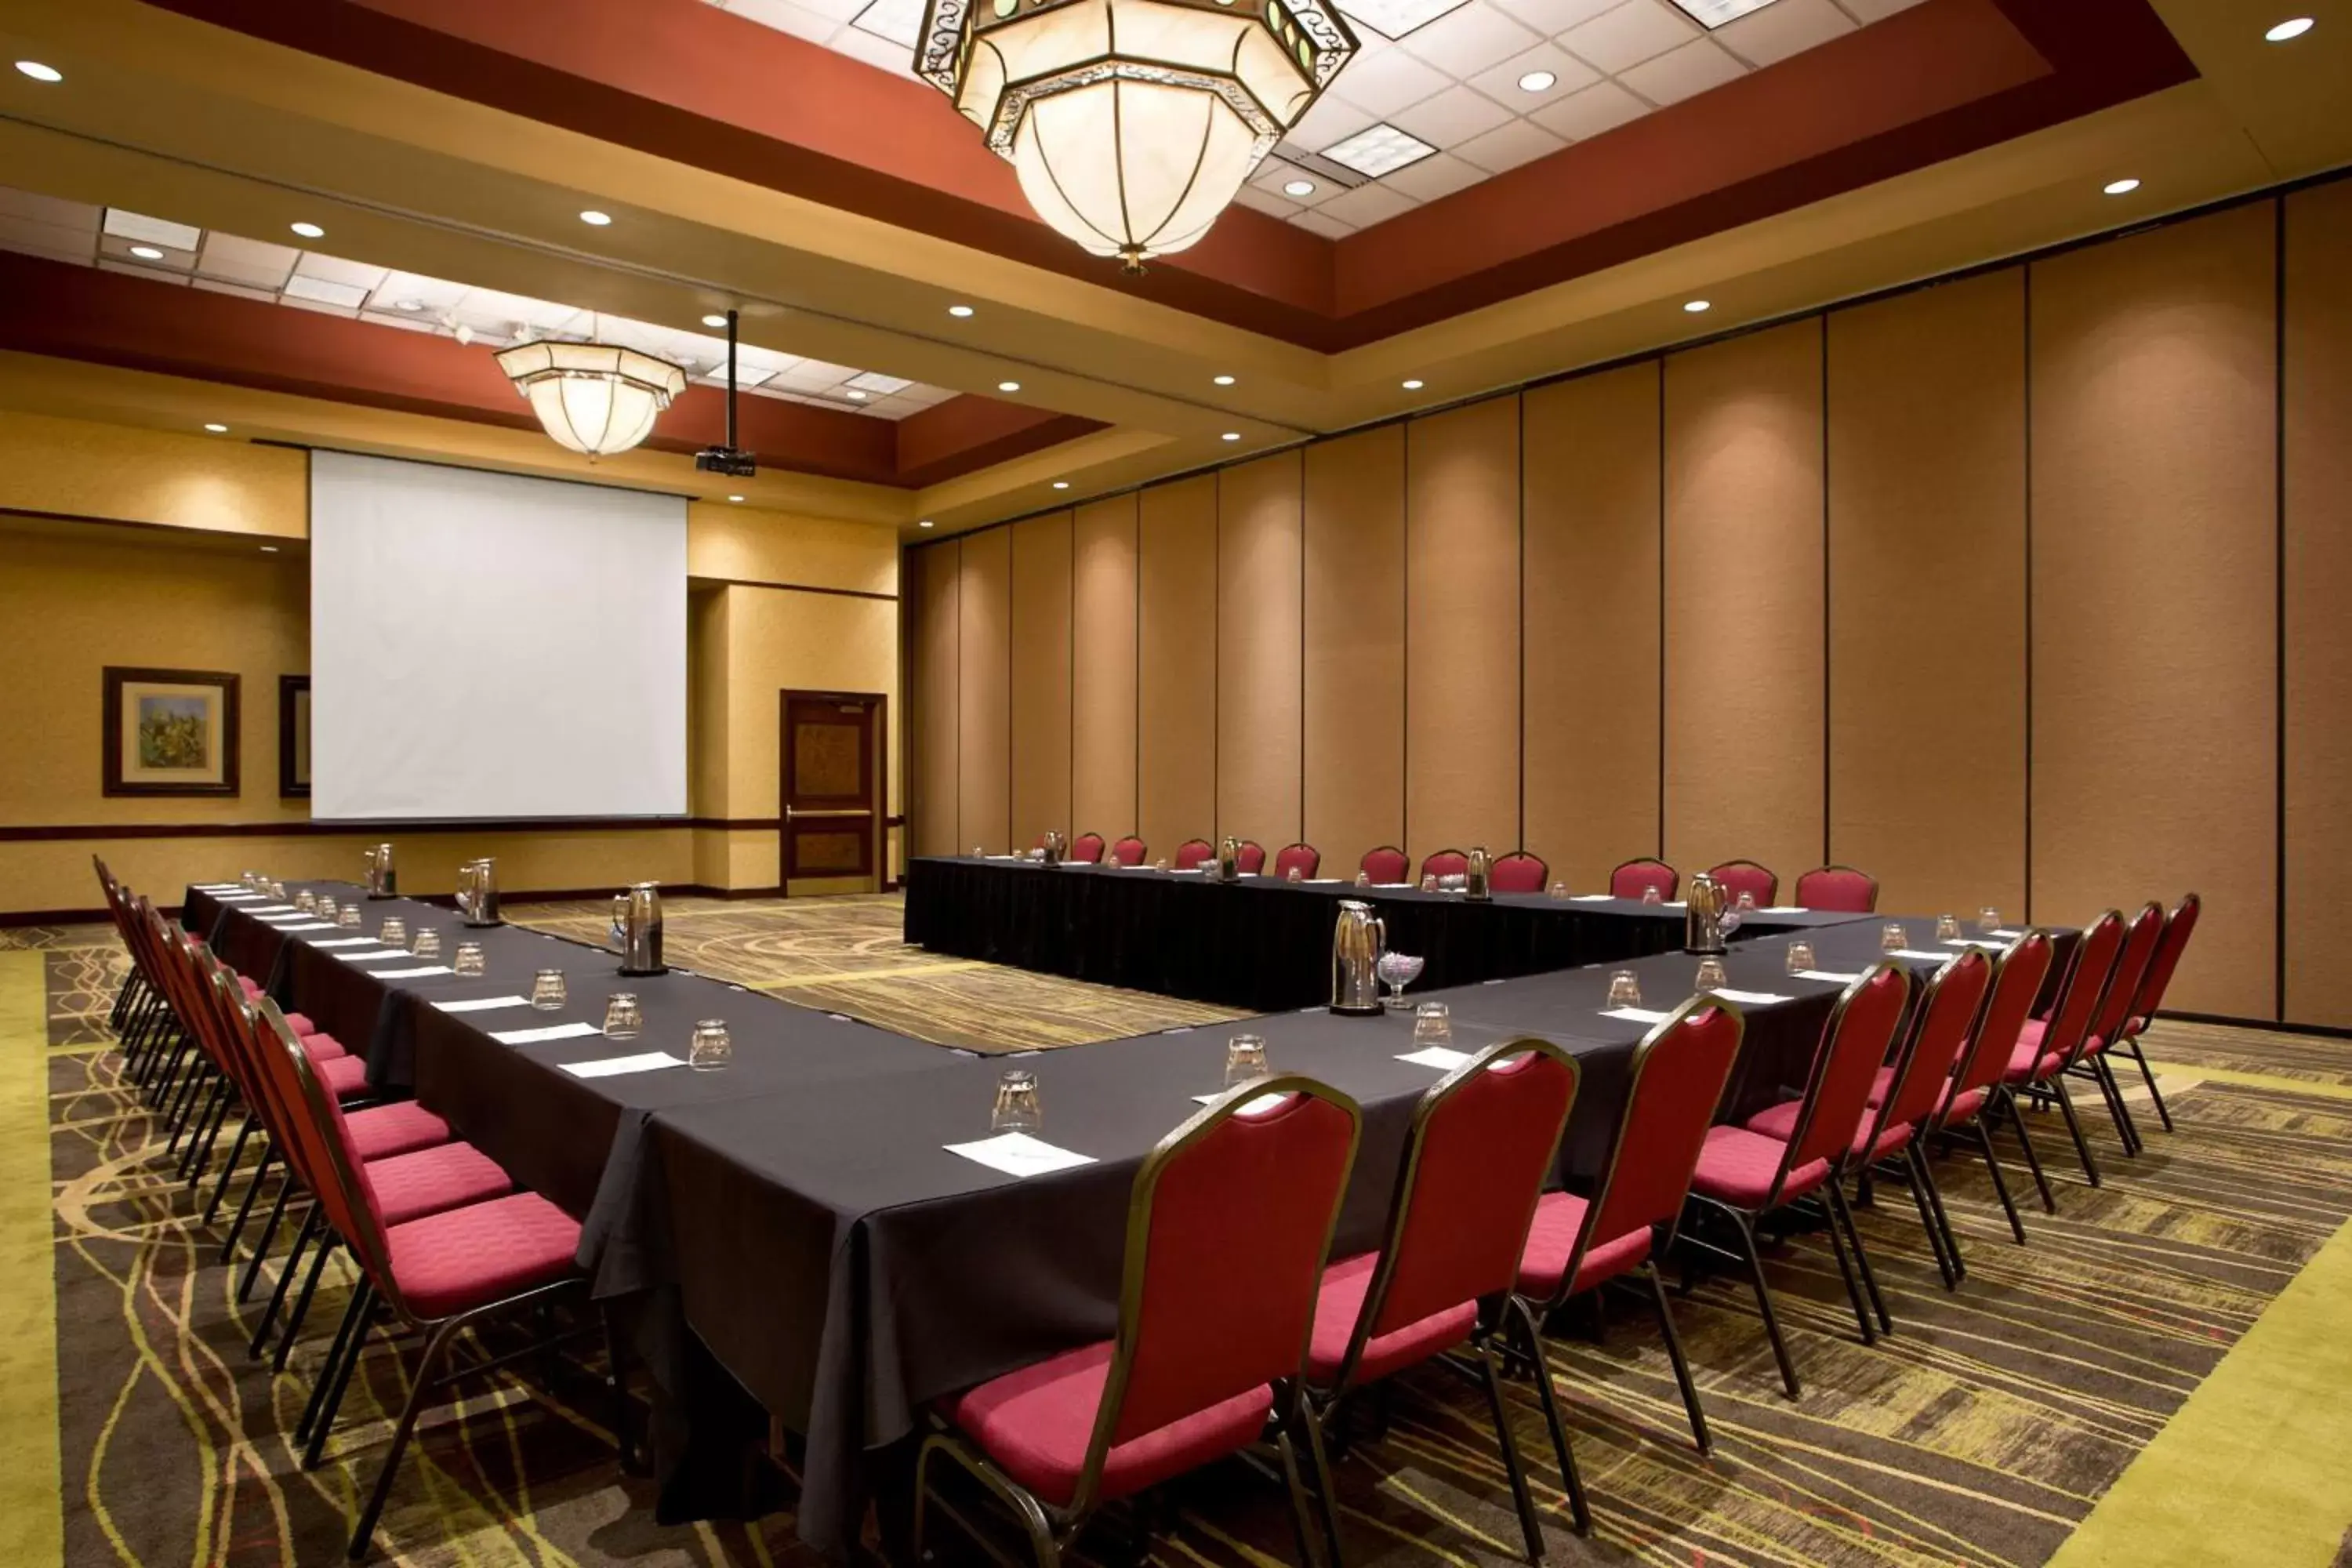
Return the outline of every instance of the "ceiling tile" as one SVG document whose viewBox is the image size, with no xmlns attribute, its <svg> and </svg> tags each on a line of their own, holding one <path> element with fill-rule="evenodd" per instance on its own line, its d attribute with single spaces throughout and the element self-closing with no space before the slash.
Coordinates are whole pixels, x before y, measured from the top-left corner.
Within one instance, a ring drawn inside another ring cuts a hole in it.
<svg viewBox="0 0 2352 1568">
<path fill-rule="evenodd" d="M 1235 193 L 1234 201 L 1235 205 L 1278 217 L 1286 217 L 1301 210 L 1300 205 L 1292 199 L 1263 189 L 1252 183 L 1242 185 Z"/>
<path fill-rule="evenodd" d="M 1372 183 L 1341 194 L 1324 204 L 1318 211 L 1360 228 L 1368 227 L 1400 215 L 1419 205 L 1415 200 L 1381 183 Z"/>
<path fill-rule="evenodd" d="M 1496 174 L 1559 150 L 1565 142 L 1527 120 L 1517 120 L 1453 149 L 1459 156 Z"/>
<path fill-rule="evenodd" d="M 371 324 L 430 334 L 437 333 L 440 329 L 436 321 L 426 316 L 372 310 L 363 308 L 359 319 Z M 198 279 L 196 287 L 206 287 L 205 280 Z"/>
<path fill-rule="evenodd" d="M 1386 49 L 1370 58 L 1351 61 L 1335 79 L 1327 93 L 1370 114 L 1374 119 L 1389 116 L 1398 110 L 1429 97 L 1453 85 L 1451 77 L 1401 49 Z"/>
<path fill-rule="evenodd" d="M 1671 0 L 1674 5 L 1703 27 L 1712 31 L 1745 16 L 1776 4 L 1776 0 Z"/>
<path fill-rule="evenodd" d="M 1747 75 L 1750 68 L 1710 39 L 1701 38 L 1618 74 L 1619 82 L 1654 102 L 1663 105 L 1680 101 Z"/>
<path fill-rule="evenodd" d="M 1317 205 L 1347 187 L 1326 175 L 1313 174 L 1278 157 L 1270 156 L 1263 162 L 1245 187 L 1279 201 L 1285 216 L 1299 207 Z M 1315 187 L 1303 195 L 1294 195 L 1285 187 L 1303 182 Z"/>
<path fill-rule="evenodd" d="M 303 254 L 295 248 L 215 232 L 207 233 L 200 256 L 197 270 L 206 276 L 271 289 L 280 289 Z"/>
<path fill-rule="evenodd" d="M 1292 128 L 1283 141 L 1293 149 L 1314 152 L 1355 135 L 1377 122 L 1380 116 L 1360 110 L 1327 91 Z"/>
<path fill-rule="evenodd" d="M 856 17 L 853 24 L 864 31 L 898 45 L 910 52 L 918 41 L 928 0 L 872 0 Z"/>
<path fill-rule="evenodd" d="M 102 270 L 142 278 L 160 282 L 184 285 L 190 281 L 190 275 L 132 260 L 120 260 L 110 257 L 100 257 L 96 266 Z"/>
<path fill-rule="evenodd" d="M 876 36 L 853 26 L 842 28 L 828 41 L 828 47 L 867 64 L 913 80 L 912 58 L 909 47 Z"/>
<path fill-rule="evenodd" d="M 1355 232 L 1354 227 L 1331 216 L 1319 209 L 1301 213 L 1291 220 L 1296 226 L 1328 238 L 1340 239 Z"/>
<path fill-rule="evenodd" d="M 1431 202 L 1487 178 L 1487 171 L 1442 152 L 1384 177 L 1381 185 L 1422 202 Z"/>
<path fill-rule="evenodd" d="M 866 372 L 850 379 L 849 385 L 872 394 L 887 395 L 898 393 L 911 384 L 909 379 L 891 376 L 875 372 Z"/>
<path fill-rule="evenodd" d="M 387 275 L 385 268 L 316 253 L 304 253 L 295 267 L 295 275 L 328 280 L 358 288 L 364 292 L 371 292 L 382 284 Z"/>
<path fill-rule="evenodd" d="M 1531 112 L 1538 106 L 1555 102 L 1602 79 L 1590 68 L 1553 44 L 1542 43 L 1468 79 L 1471 86 L 1519 112 Z M 1549 72 L 1554 79 L 1549 86 L 1532 92 L 1518 86 L 1521 79 L 1535 71 Z"/>
<path fill-rule="evenodd" d="M 1624 4 L 1560 35 L 1559 43 L 1600 71 L 1613 75 L 1700 37 L 1702 30 L 1663 0 L 1626 0 Z"/>
<path fill-rule="evenodd" d="M 366 288 L 299 272 L 288 280 L 283 292 L 287 300 L 336 305 L 355 311 L 366 300 L 369 291 Z"/>
<path fill-rule="evenodd" d="M 63 257 L 87 265 L 98 252 L 95 230 L 52 224 L 24 216 L 0 216 L 0 248 Z"/>
<path fill-rule="evenodd" d="M 455 307 L 467 291 L 464 285 L 396 270 L 388 273 L 379 284 L 371 309 L 397 310 L 404 301 L 415 300 L 420 307 L 420 314 L 434 315 Z"/>
<path fill-rule="evenodd" d="M 337 304 L 330 301 L 306 299 L 289 293 L 280 297 L 280 303 L 285 306 L 352 320 L 357 318 L 358 312 L 355 307 Z M 484 342 L 482 346 L 494 346 Z"/>
<path fill-rule="evenodd" d="M 1755 66 L 1778 62 L 1856 28 L 1854 21 L 1829 0 L 1780 0 L 1719 28 L 1713 35 L 1717 42 Z"/>
<path fill-rule="evenodd" d="M 1620 4 L 1622 0 L 1492 0 L 1495 4 L 1541 35 L 1556 36 L 1591 20 Z"/>
<path fill-rule="evenodd" d="M 1913 7 L 1923 0 L 1838 0 L 1842 7 L 1858 22 L 1865 25 Z"/>
<path fill-rule="evenodd" d="M 257 288 L 200 276 L 190 280 L 194 289 L 272 304 L 278 303 L 278 295 L 274 289 Z"/>
<path fill-rule="evenodd" d="M 199 246 L 202 231 L 195 226 L 114 208 L 107 208 L 102 222 L 102 232 L 109 236 L 177 250 L 193 251 Z"/>
<path fill-rule="evenodd" d="M 581 312 L 573 307 L 486 289 L 468 289 L 455 307 L 458 314 L 468 320 L 525 324 L 544 331 L 560 331 Z"/>
<path fill-rule="evenodd" d="M 1390 117 L 1391 123 L 1434 147 L 1452 147 L 1513 120 L 1513 113 L 1491 99 L 1465 86 L 1457 86 Z"/>
<path fill-rule="evenodd" d="M 1559 135 L 1575 141 L 1590 139 L 1651 112 L 1651 106 L 1613 81 L 1604 80 L 1533 111 L 1530 117 L 1537 124 Z"/>
<path fill-rule="evenodd" d="M 1339 0 L 1339 7 L 1350 20 L 1389 39 L 1401 38 L 1464 5 L 1465 0 Z"/>
<path fill-rule="evenodd" d="M 753 22 L 818 42 L 824 42 L 863 10 L 868 0 L 735 0 L 725 8 Z"/>
<path fill-rule="evenodd" d="M 1540 37 L 1482 0 L 1480 4 L 1467 5 L 1423 28 L 1401 43 L 1400 48 L 1455 78 L 1466 78 L 1537 44 Z"/>
<path fill-rule="evenodd" d="M 184 272 L 193 269 L 196 258 L 193 250 L 174 248 L 162 244 L 141 241 L 106 235 L 99 240 L 98 252 L 100 257 L 153 268 Z M 132 254 L 134 247 L 138 249 L 159 252 L 155 255 L 139 256 Z"/>
<path fill-rule="evenodd" d="M 0 188 L 0 216 L 26 219 L 51 226 L 73 229 L 90 236 L 93 241 L 100 229 L 100 209 L 89 205 L 13 189 Z"/>
</svg>

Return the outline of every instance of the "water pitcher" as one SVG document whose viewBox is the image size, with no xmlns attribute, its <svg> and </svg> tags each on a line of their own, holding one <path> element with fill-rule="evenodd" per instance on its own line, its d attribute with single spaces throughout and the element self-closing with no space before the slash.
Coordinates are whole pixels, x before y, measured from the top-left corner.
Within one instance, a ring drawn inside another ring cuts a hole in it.
<svg viewBox="0 0 2352 1568">
<path fill-rule="evenodd" d="M 625 975 L 652 975 L 667 973 L 662 955 L 662 908 L 656 882 L 634 883 L 627 891 L 614 895 L 611 935 L 621 958 L 620 973 Z"/>
<path fill-rule="evenodd" d="M 1466 897 L 1473 900 L 1488 900 L 1491 897 L 1491 858 L 1484 846 L 1474 846 L 1467 851 L 1465 887 Z"/>
<path fill-rule="evenodd" d="M 365 884 L 367 896 L 372 899 L 388 899 L 397 896 L 396 879 L 393 846 L 388 842 L 366 848 L 364 856 L 366 869 Z"/>
<path fill-rule="evenodd" d="M 1045 863 L 1048 865 L 1059 865 L 1066 858 L 1068 844 L 1066 835 L 1055 829 L 1048 829 L 1043 837 L 1042 844 Z"/>
<path fill-rule="evenodd" d="M 1378 993 L 1377 963 L 1385 945 L 1385 924 L 1366 902 L 1344 900 L 1339 906 L 1333 942 L 1330 1012 L 1347 1016 L 1381 1016 L 1383 1010 Z"/>
<path fill-rule="evenodd" d="M 1699 954 L 1720 954 L 1726 951 L 1726 936 L 1732 924 L 1736 923 L 1724 886 L 1704 870 L 1691 877 L 1686 896 L 1685 952 Z"/>
<path fill-rule="evenodd" d="M 481 858 L 466 863 L 460 868 L 457 893 L 458 906 L 467 926 L 488 927 L 501 924 L 494 858 Z"/>
<path fill-rule="evenodd" d="M 1215 861 L 1215 874 L 1218 880 L 1230 883 L 1238 880 L 1241 841 L 1236 836 L 1225 836 L 1220 840 Z"/>
</svg>

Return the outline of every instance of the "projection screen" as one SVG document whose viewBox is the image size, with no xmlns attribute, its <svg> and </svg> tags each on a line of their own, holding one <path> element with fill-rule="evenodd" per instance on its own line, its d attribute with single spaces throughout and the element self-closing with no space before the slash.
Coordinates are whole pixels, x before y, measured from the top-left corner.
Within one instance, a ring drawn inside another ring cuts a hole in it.
<svg viewBox="0 0 2352 1568">
<path fill-rule="evenodd" d="M 328 452 L 313 453 L 310 479 L 312 814 L 322 820 L 442 820 L 683 816 L 686 810 L 686 500 L 678 497 Z"/>
</svg>

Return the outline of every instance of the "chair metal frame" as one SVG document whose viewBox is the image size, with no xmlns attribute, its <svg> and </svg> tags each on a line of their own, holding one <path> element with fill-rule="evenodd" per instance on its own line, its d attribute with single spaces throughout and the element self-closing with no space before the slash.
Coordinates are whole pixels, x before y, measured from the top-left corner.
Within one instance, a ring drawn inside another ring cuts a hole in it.
<svg viewBox="0 0 2352 1568">
<path fill-rule="evenodd" d="M 2087 984 L 2094 987 L 2076 1037 L 2063 1047 L 2061 1062 L 2046 1075 L 2038 1073 L 2009 1087 L 2011 1110 L 2017 1111 L 2017 1091 L 2021 1089 L 2039 1105 L 2054 1100 L 2063 1115 L 2088 1184 L 2095 1189 L 2104 1182 L 2065 1083 L 2069 1070 L 2086 1048 L 2092 1023 L 2098 1014 L 2121 958 L 2126 932 L 2120 910 L 2110 908 L 2083 929 L 2057 998 L 2048 1016 L 2048 1029 L 2053 1030 L 2067 1016 L 2077 985 Z M 2086 979 L 2083 966 L 2095 933 L 2112 922 L 2116 929 L 2116 944 L 2099 975 Z M 2053 1191 L 2028 1143 L 2029 1155 L 2046 1212 L 2056 1213 Z M 2045 1036 L 2036 1058 L 2062 1050 Z M 2024 1120 L 2021 1114 L 2014 1117 L 2022 1133 Z"/>
<path fill-rule="evenodd" d="M 2201 916 L 2201 898 L 2194 889 L 2189 891 L 2167 916 L 2159 944 L 2125 1015 L 2125 1023 L 2118 1038 L 2109 1043 L 2109 1050 L 2127 1050 L 2138 1067 L 2162 1125 L 2168 1133 L 2175 1128 L 2158 1082 L 2141 1047 L 2141 1034 L 2154 1020 L 2179 960 Z M 2175 931 L 2185 930 L 2189 934 L 2179 937 L 2175 946 Z"/>
<path fill-rule="evenodd" d="M 1842 873 L 1862 878 L 1869 886 L 1869 904 L 1860 914 L 1875 913 L 1880 887 L 1878 880 L 1868 873 L 1843 863 L 1825 863 L 1800 875 L 1795 881 L 1792 896 L 1800 907 L 1811 908 L 1805 903 L 1804 889 L 1806 881 L 1812 877 L 1826 873 Z"/>
<path fill-rule="evenodd" d="M 1903 1030 L 1886 1094 L 1870 1119 L 1861 1157 L 1864 1180 L 1877 1167 L 1895 1162 L 1911 1192 L 1937 1268 L 1948 1291 L 1956 1289 L 1966 1274 L 1966 1265 L 1923 1146 L 1939 1108 L 1950 1100 L 1949 1077 L 1970 1048 L 1991 998 L 1996 973 L 1992 962 L 1981 949 L 1963 948 L 1946 961 L 1914 994 L 1907 1025 Z M 1918 1059 L 1929 1021 L 1934 1017 L 1945 986 L 1969 971 L 1970 964 L 1983 970 L 1982 986 L 1959 1032 L 1955 1052 L 1939 1067 Z M 1899 1152 L 1881 1156 L 1877 1146 L 1893 1128 L 1893 1111 L 1909 1086 L 1910 1075 L 1932 1067 L 1944 1079 L 1945 1092 L 1909 1125 L 1910 1131 Z M 1890 1327 L 1883 1302 L 1873 1293 L 1883 1327 Z"/>
<path fill-rule="evenodd" d="M 1719 883 L 1723 881 L 1722 872 L 1736 868 L 1744 868 L 1761 873 L 1768 880 L 1768 896 L 1758 900 L 1758 908 L 1778 904 L 1780 879 L 1777 872 L 1760 863 L 1746 858 L 1737 858 L 1708 868 L 1708 874 Z M 1729 894 L 1729 900 L 1736 903 L 1737 894 Z"/>
<path fill-rule="evenodd" d="M 1608 887 L 1612 897 L 1617 897 L 1616 879 L 1621 873 L 1636 867 L 1654 867 L 1664 873 L 1664 882 L 1659 889 L 1663 901 L 1674 902 L 1679 892 L 1680 873 L 1673 867 L 1655 856 L 1643 856 L 1630 858 L 1621 862 L 1611 870 Z"/>
<path fill-rule="evenodd" d="M 2035 963 L 2032 984 L 2036 994 L 2046 980 L 2054 956 L 2054 946 L 2047 931 L 2029 928 L 1996 957 L 1984 1001 L 1968 1043 L 1964 1045 L 1943 1100 L 1928 1121 L 1927 1132 L 1956 1135 L 1963 1121 L 1976 1134 L 1976 1142 L 2017 1244 L 2023 1246 L 2028 1238 L 1993 1143 L 1990 1113 L 2000 1109 L 2015 1127 L 2030 1169 L 2049 1204 L 2049 1188 L 2025 1123 L 2004 1080 L 2007 1067 L 2015 1048 L 2015 1037 L 2003 1041 L 1987 1034 L 2013 963 Z M 1954 1114 L 1960 1095 L 1979 1088 L 1984 1094 L 1977 1108 L 1963 1119 Z M 2020 1015 L 2030 1010 L 2033 997 L 2029 995 Z"/>
</svg>

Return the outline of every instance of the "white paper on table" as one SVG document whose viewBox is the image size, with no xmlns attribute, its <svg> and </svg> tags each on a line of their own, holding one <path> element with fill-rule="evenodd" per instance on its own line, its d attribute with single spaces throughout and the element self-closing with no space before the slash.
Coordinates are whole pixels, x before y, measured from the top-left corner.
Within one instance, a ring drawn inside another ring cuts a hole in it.
<svg viewBox="0 0 2352 1568">
<path fill-rule="evenodd" d="M 1338 878 L 1307 878 L 1301 879 L 1303 883 L 1309 885 L 1332 885 L 1341 883 L 1345 879 Z"/>
<path fill-rule="evenodd" d="M 1672 1016 L 1670 1012 L 1628 1006 L 1602 1010 L 1601 1016 L 1626 1021 L 1646 1024 L 1654 1024 L 1663 1022 Z"/>
<path fill-rule="evenodd" d="M 1778 994 L 1751 992 L 1727 988 L 1717 988 L 1713 994 L 1723 999 L 1743 1005 L 1769 1005 L 1790 1002 L 1792 997 Z"/>
<path fill-rule="evenodd" d="M 1399 1055 L 1395 1059 L 1444 1071 L 1451 1071 L 1472 1060 L 1473 1054 L 1445 1047 L 1432 1046 L 1409 1053 Z"/>
<path fill-rule="evenodd" d="M 317 947 L 332 949 L 358 946 L 372 946 L 377 944 L 379 939 L 366 936 L 356 936 L 346 938 L 318 941 L 310 944 Z"/>
<path fill-rule="evenodd" d="M 329 931 L 338 929 L 332 921 L 311 921 L 307 923 L 281 924 L 275 928 L 286 932 L 296 933 L 318 931 Z"/>
<path fill-rule="evenodd" d="M 222 894 L 215 896 L 215 901 L 225 903 L 243 904 L 259 901 L 263 896 L 256 894 L 233 895 Z"/>
<path fill-rule="evenodd" d="M 2024 935 L 2026 931 L 2019 929 L 1997 928 L 1991 932 L 1993 936 L 2014 940 Z"/>
<path fill-rule="evenodd" d="M 1615 901 L 1616 895 L 1609 893 L 1598 893 L 1583 895 L 1573 895 L 1570 901 Z"/>
<path fill-rule="evenodd" d="M 193 890 L 215 894 L 239 893 L 243 892 L 242 884 L 199 884 L 194 886 Z"/>
<path fill-rule="evenodd" d="M 1202 868 L 1194 867 L 1192 868 L 1171 868 L 1169 874 L 1184 875 L 1202 875 Z"/>
<path fill-rule="evenodd" d="M 1418 885 L 1411 882 L 1381 882 L 1370 884 L 1370 887 L 1377 889 L 1401 889 L 1412 888 Z"/>
<path fill-rule="evenodd" d="M 348 963 L 361 963 L 388 960 L 412 958 L 413 954 L 405 950 L 397 948 L 389 948 L 379 952 L 339 952 L 335 956 Z"/>
<path fill-rule="evenodd" d="M 1927 951 L 1912 949 L 1904 949 L 1894 952 L 1890 956 L 1909 959 L 1941 962 L 1956 956 L 1937 951 Z"/>
<path fill-rule="evenodd" d="M 1817 970 L 1799 971 L 1795 977 L 1816 981 L 1843 984 L 1852 983 L 1861 977 L 1859 973 L 1851 973 Z"/>
<path fill-rule="evenodd" d="M 1287 1096 L 1278 1091 L 1256 1096 L 1242 1105 L 1235 1114 L 1247 1116 L 1266 1114 L 1285 1101 Z M 1205 1105 L 1213 1103 L 1223 1097 L 1222 1091 L 1192 1096 L 1196 1102 Z"/>
<path fill-rule="evenodd" d="M 603 1032 L 598 1026 L 585 1022 L 577 1021 L 540 1027 L 492 1032 L 492 1037 L 503 1043 L 515 1045 L 572 1038 L 599 1035 Z"/>
<path fill-rule="evenodd" d="M 288 914 L 299 912 L 294 905 L 286 903 L 257 904 L 246 911 L 257 915 L 268 914 Z"/>
<path fill-rule="evenodd" d="M 1008 1132 L 973 1142 L 942 1146 L 948 1152 L 1015 1177 L 1026 1177 L 1095 1163 L 1094 1157 L 1059 1148 L 1021 1132 Z"/>
<path fill-rule="evenodd" d="M 519 994 L 509 994 L 479 999 L 437 1002 L 433 1005 L 439 1010 L 449 1013 L 457 1014 L 527 1005 L 528 998 Z"/>
<path fill-rule="evenodd" d="M 407 968 L 377 970 L 370 972 L 378 978 L 405 978 L 453 974 L 455 970 L 446 965 L 429 964 Z"/>
<path fill-rule="evenodd" d="M 1764 914 L 1783 914 L 1809 912 L 1806 906 L 1769 906 L 1750 912 Z"/>
<path fill-rule="evenodd" d="M 1958 939 L 1943 939 L 1943 945 L 1977 948 L 1991 951 L 2005 951 L 2009 944 L 2004 942 L 1983 938 L 1961 938 Z"/>
<path fill-rule="evenodd" d="M 1669 900 L 1664 902 L 1660 907 L 1671 909 L 1684 909 L 1687 907 L 1687 900 Z"/>
<path fill-rule="evenodd" d="M 689 1066 L 685 1060 L 670 1053 L 657 1051 L 577 1063 L 559 1064 L 562 1069 L 583 1079 Z"/>
</svg>

